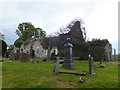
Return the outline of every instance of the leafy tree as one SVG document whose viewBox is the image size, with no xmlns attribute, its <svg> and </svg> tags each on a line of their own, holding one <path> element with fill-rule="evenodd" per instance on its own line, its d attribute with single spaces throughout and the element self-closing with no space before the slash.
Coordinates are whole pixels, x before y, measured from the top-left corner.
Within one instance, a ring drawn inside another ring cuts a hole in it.
<svg viewBox="0 0 120 90">
<path fill-rule="evenodd" d="M 91 42 L 90 41 L 91 46 L 104 46 L 108 43 L 110 42 L 106 39 L 101 39 L 103 40 L 93 38 Z"/>
<path fill-rule="evenodd" d="M 38 27 L 39 28 L 34 27 L 34 25 L 32 23 L 28 22 L 22 22 L 24 23 L 20 23 L 18 26 L 18 30 L 17 28 L 16 33 L 19 37 L 14 43 L 14 45 L 17 47 L 21 47 L 19 46 L 27 40 L 32 38 L 33 35 L 35 39 L 36 38 L 37 38 L 41 39 L 46 36 L 46 32 L 40 28 Z"/>
<path fill-rule="evenodd" d="M 5 41 L 4 40 L 0 40 L 0 55 L 2 55 L 2 57 L 5 57 L 6 51 L 7 53 L 7 45 Z"/>
<path fill-rule="evenodd" d="M 20 38 L 23 40 L 26 40 L 32 37 L 32 36 L 37 37 L 45 37 L 46 36 L 46 32 L 42 30 L 42 29 L 38 27 L 39 28 L 33 27 L 35 26 L 31 24 L 33 23 L 27 22 L 23 22 L 25 23 L 20 23 L 18 26 L 18 30 L 17 28 L 16 33 L 19 37 Z"/>
<path fill-rule="evenodd" d="M 21 38 L 19 38 L 14 42 L 14 46 L 20 48 L 21 44 L 25 43 L 24 42 Z"/>
<path fill-rule="evenodd" d="M 23 40 L 26 40 L 32 37 L 33 35 L 34 37 L 35 30 L 36 30 L 33 24 L 32 26 L 32 23 L 26 22 L 25 22 L 24 23 L 20 23 L 18 26 L 18 30 L 17 28 L 16 33 L 19 37 L 20 38 Z"/>
<path fill-rule="evenodd" d="M 41 38 L 46 36 L 46 32 L 42 30 L 42 29 L 38 27 L 37 29 L 36 27 L 35 33 L 35 37 L 40 37 Z"/>
<path fill-rule="evenodd" d="M 104 39 L 100 40 L 102 39 L 97 39 L 93 38 L 92 41 L 89 42 L 90 53 L 94 58 L 97 62 L 98 61 L 105 60 L 105 47 L 107 43 L 108 43 L 110 42 L 106 39 Z"/>
</svg>

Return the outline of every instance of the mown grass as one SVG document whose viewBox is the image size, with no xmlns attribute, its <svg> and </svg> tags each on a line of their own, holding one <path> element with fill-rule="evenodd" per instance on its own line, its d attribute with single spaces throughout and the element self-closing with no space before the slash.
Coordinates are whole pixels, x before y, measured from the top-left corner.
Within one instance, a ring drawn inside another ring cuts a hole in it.
<svg viewBox="0 0 120 90">
<path fill-rule="evenodd" d="M 0 89 L 2 89 L 2 63 L 0 63 Z M 1 60 L 1 56 L 0 58 Z"/>
<path fill-rule="evenodd" d="M 88 72 L 88 62 L 86 61 L 80 61 L 74 60 L 74 69 L 63 69 L 61 64 L 58 71 L 76 72 L 81 73 L 81 72 L 85 72 L 88 74 L 82 78 L 86 79 L 84 83 L 80 83 L 79 80 L 80 76 L 76 75 L 66 74 L 61 74 L 53 75 L 53 71 L 54 65 L 53 61 L 51 61 L 43 62 L 41 58 L 40 61 L 40 63 L 35 63 L 33 64 L 29 62 L 21 62 L 17 60 L 12 62 L 8 62 L 10 61 L 6 58 L 4 58 L 4 62 L 2 64 L 2 87 L 5 88 L 118 88 L 118 66 L 116 62 L 105 62 L 101 63 L 103 64 L 107 67 L 103 68 L 96 68 L 95 71 L 96 74 L 94 75 L 90 75 Z M 95 62 L 96 66 L 99 62 Z"/>
</svg>

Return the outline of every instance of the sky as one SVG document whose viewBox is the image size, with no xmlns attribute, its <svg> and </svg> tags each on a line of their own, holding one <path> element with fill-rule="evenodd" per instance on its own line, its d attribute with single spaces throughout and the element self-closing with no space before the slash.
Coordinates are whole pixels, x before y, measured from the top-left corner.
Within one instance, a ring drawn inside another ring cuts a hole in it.
<svg viewBox="0 0 120 90">
<path fill-rule="evenodd" d="M 118 1 L 120 0 L 9 0 L 9 2 L 6 0 L 1 0 L 0 5 L 0 29 L 3 34 L 5 34 L 5 40 L 8 45 L 13 44 L 14 42 L 18 37 L 15 32 L 19 24 L 19 23 L 26 22 L 32 22 L 32 23 L 35 27 L 39 27 L 46 31 L 48 36 L 50 34 L 51 34 L 59 30 L 60 27 L 67 27 L 65 26 L 73 20 L 73 19 L 78 18 L 82 19 L 84 21 L 84 25 L 86 29 L 87 35 L 87 39 L 92 40 L 90 39 L 97 38 L 104 39 L 108 39 L 112 46 L 114 48 L 118 51 Z"/>
</svg>

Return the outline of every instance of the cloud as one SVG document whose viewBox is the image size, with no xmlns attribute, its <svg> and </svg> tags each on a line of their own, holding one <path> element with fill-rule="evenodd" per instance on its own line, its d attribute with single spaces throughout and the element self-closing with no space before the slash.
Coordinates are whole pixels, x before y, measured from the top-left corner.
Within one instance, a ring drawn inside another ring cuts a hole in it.
<svg viewBox="0 0 120 90">
<path fill-rule="evenodd" d="M 118 53 L 118 0 L 114 1 L 115 0 L 110 0 L 108 1 L 107 1 L 102 4 L 101 4 L 97 7 L 96 8 L 90 16 L 89 14 L 89 16 L 86 23 L 86 28 L 87 34 L 90 40 L 94 38 L 107 39 L 108 39 L 110 43 L 111 43 L 113 48 L 115 48 L 117 53 Z"/>
<path fill-rule="evenodd" d="M 114 2 L 110 0 L 111 1 L 106 2 L 98 7 L 96 9 L 89 17 L 89 19 L 87 21 L 86 26 L 90 39 L 95 38 L 104 38 L 102 39 L 106 38 L 110 40 L 110 41 L 117 40 L 118 40 L 118 17 L 117 6 L 117 2 Z"/>
<path fill-rule="evenodd" d="M 74 10 L 65 10 L 61 12 L 60 12 L 55 15 L 50 17 L 50 23 L 52 23 L 48 26 L 51 27 L 47 29 L 50 29 L 48 30 L 53 32 L 58 31 L 59 28 L 63 26 L 64 27 L 66 27 L 67 24 L 71 22 L 71 20 L 75 20 L 74 19 L 79 17 L 82 18 L 85 16 L 84 12 L 82 10 L 79 12 L 78 12 Z"/>
<path fill-rule="evenodd" d="M 17 2 L 15 1 L 20 2 L 94 2 L 105 1 L 103 0 L 9 0 L 9 2 Z M 8 2 L 8 0 L 1 0 L 1 2 Z"/>
<path fill-rule="evenodd" d="M 87 35 L 90 39 L 95 38 L 106 38 L 110 40 L 110 42 L 114 43 L 116 42 L 118 38 L 117 37 L 117 14 L 117 1 L 111 0 L 67 0 L 44 0 L 45 1 L 41 0 L 18 0 L 16 3 L 16 0 L 10 0 L 9 2 L 5 0 L 2 0 L 2 15 L 0 15 L 0 24 L 3 31 L 6 35 L 6 40 L 9 44 L 13 43 L 13 42 L 17 37 L 15 34 L 15 30 L 16 30 L 19 23 L 26 22 L 32 22 L 33 25 L 35 25 L 35 27 L 39 27 L 46 31 L 49 34 L 59 30 L 60 27 L 63 26 L 65 27 L 70 21 L 77 17 L 78 17 L 82 18 L 85 23 L 87 34 Z M 1 7 L 1 3 L 0 5 Z M 9 35 L 8 33 L 9 31 Z M 14 34 L 14 38 L 13 36 Z M 11 40 L 12 38 L 12 42 Z"/>
</svg>

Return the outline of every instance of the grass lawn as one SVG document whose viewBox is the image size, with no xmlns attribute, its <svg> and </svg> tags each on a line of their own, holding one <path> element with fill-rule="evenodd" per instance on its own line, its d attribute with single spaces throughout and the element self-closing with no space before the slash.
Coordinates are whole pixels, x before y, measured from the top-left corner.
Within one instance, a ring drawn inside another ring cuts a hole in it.
<svg viewBox="0 0 120 90">
<path fill-rule="evenodd" d="M 0 89 L 2 89 L 2 63 L 0 63 Z M 0 58 L 1 60 L 1 56 Z"/>
<path fill-rule="evenodd" d="M 95 71 L 96 74 L 94 75 L 90 75 L 88 72 L 88 62 L 86 61 L 80 61 L 74 60 L 74 69 L 71 70 L 62 68 L 62 65 L 59 66 L 59 71 L 76 72 L 80 73 L 82 72 L 86 72 L 87 74 L 88 75 L 82 77 L 86 80 L 85 81 L 84 83 L 80 83 L 79 80 L 80 76 L 77 75 L 65 74 L 60 73 L 56 75 L 53 75 L 53 71 L 54 65 L 53 61 L 49 61 L 45 62 L 41 60 L 40 63 L 35 63 L 33 64 L 29 62 L 21 62 L 17 60 L 13 61 L 14 62 L 9 62 L 9 59 L 3 57 L 4 61 L 2 64 L 2 88 L 118 88 L 118 67 L 117 63 L 113 62 L 105 62 L 101 63 L 103 64 L 107 67 L 103 68 L 96 68 Z M 95 62 L 96 66 L 99 62 Z M 1 66 L 1 62 L 0 64 Z"/>
</svg>

